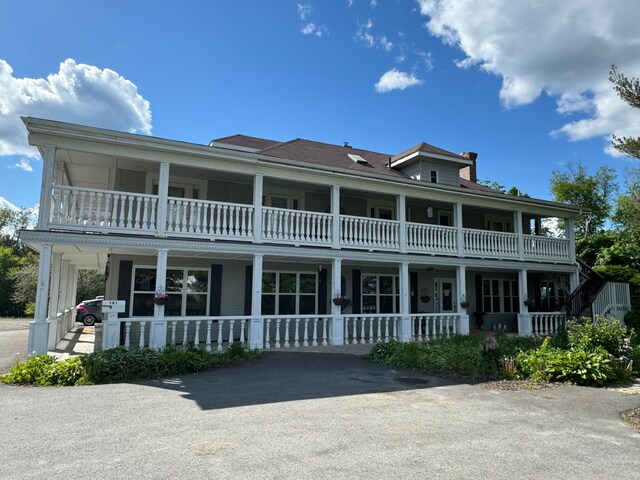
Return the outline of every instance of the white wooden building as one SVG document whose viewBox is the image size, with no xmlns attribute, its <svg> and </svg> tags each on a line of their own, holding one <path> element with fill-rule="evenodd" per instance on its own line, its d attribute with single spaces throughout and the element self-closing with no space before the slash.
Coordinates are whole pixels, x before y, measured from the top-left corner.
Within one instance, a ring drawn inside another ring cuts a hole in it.
<svg viewBox="0 0 640 480">
<path fill-rule="evenodd" d="M 40 271 L 35 318 L 30 330 L 29 351 L 43 352 L 54 345 L 72 324 L 77 270 L 96 267 L 108 273 L 105 298 L 125 300 L 127 309 L 113 325 L 104 325 L 119 335 L 105 335 L 105 348 L 119 344 L 158 347 L 175 344 L 195 344 L 215 350 L 238 338 L 253 348 L 372 342 L 394 338 L 404 341 L 470 332 L 482 316 L 485 329 L 501 327 L 524 334 L 552 332 L 561 320 L 560 308 L 579 284 L 572 224 L 581 211 L 579 207 L 502 194 L 476 183 L 476 153 L 457 154 L 423 143 L 399 154 L 384 154 L 346 145 L 332 145 L 301 139 L 282 142 L 239 135 L 214 140 L 208 146 L 33 118 L 23 118 L 31 144 L 39 148 L 44 162 L 38 228 L 21 232 L 21 239 L 40 253 Z M 563 238 L 542 235 L 541 223 L 544 218 L 564 218 L 567 229 Z M 164 306 L 153 303 L 157 291 L 167 292 Z M 526 165 L 513 165 L 523 171 L 522 187 L 526 189 Z M 350 299 L 335 306 L 334 296 Z"/>
</svg>

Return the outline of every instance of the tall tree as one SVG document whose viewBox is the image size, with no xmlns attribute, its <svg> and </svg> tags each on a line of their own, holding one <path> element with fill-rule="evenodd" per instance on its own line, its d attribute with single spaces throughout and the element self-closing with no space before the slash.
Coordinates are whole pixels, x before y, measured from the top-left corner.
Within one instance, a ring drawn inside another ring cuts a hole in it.
<svg viewBox="0 0 640 480">
<path fill-rule="evenodd" d="M 609 79 L 614 85 L 614 89 L 620 98 L 633 107 L 640 109 L 640 80 L 637 78 L 629 78 L 618 71 L 616 66 L 612 65 Z M 619 138 L 613 134 L 612 146 L 619 151 L 632 158 L 640 159 L 640 137 L 625 137 Z"/>
<path fill-rule="evenodd" d="M 577 237 L 589 236 L 602 231 L 606 222 L 610 218 L 613 207 L 613 197 L 617 190 L 615 169 L 601 165 L 593 175 L 589 175 L 583 165 L 568 165 L 568 172 L 553 171 L 551 181 L 551 193 L 556 201 L 583 207 L 590 211 L 576 220 L 575 227 Z"/>
</svg>

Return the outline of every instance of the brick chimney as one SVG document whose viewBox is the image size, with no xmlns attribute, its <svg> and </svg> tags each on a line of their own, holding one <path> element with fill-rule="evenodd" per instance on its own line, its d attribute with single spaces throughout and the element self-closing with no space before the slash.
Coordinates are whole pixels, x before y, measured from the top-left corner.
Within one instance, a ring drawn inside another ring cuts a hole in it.
<svg viewBox="0 0 640 480">
<path fill-rule="evenodd" d="M 477 182 L 476 161 L 478 154 L 474 152 L 463 152 L 459 155 L 466 158 L 472 161 L 472 165 L 464 167 L 465 168 L 460 169 L 460 178 L 473 182 Z"/>
</svg>

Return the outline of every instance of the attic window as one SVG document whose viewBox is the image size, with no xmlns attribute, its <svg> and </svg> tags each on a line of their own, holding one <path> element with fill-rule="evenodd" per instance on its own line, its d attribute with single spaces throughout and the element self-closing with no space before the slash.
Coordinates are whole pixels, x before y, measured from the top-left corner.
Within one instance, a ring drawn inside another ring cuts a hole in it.
<svg viewBox="0 0 640 480">
<path fill-rule="evenodd" d="M 433 170 L 431 170 L 430 173 L 430 179 L 431 183 L 438 183 L 438 175 L 437 171 Z"/>
<path fill-rule="evenodd" d="M 348 154 L 348 157 L 355 162 L 359 164 L 368 164 L 367 160 L 362 157 L 362 156 L 355 154 Z"/>
</svg>

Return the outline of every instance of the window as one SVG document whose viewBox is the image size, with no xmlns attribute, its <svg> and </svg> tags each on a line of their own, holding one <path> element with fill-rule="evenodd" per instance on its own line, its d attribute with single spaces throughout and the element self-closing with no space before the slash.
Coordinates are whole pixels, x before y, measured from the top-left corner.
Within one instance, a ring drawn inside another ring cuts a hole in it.
<svg viewBox="0 0 640 480">
<path fill-rule="evenodd" d="M 438 183 L 438 175 L 437 171 L 433 170 L 431 170 L 430 173 L 430 182 L 433 183 Z"/>
<path fill-rule="evenodd" d="M 312 273 L 266 272 L 264 272 L 262 279 L 262 315 L 295 315 L 316 314 L 317 310 L 317 275 Z"/>
<path fill-rule="evenodd" d="M 168 298 L 165 308 L 165 316 L 208 316 L 209 296 L 209 269 L 177 268 L 168 268 L 165 288 Z M 135 267 L 133 274 L 133 286 L 131 306 L 131 316 L 152 316 L 154 312 L 154 305 L 153 300 L 155 295 L 156 269 L 152 267 Z"/>
<path fill-rule="evenodd" d="M 517 313 L 519 304 L 518 287 L 517 281 L 511 280 L 483 279 L 482 287 L 483 309 L 484 313 Z"/>
<path fill-rule="evenodd" d="M 559 310 L 560 306 L 566 303 L 567 297 L 567 293 L 566 289 L 552 281 L 545 280 L 541 280 L 540 287 L 540 311 L 550 312 Z"/>
<path fill-rule="evenodd" d="M 399 277 L 390 275 L 363 274 L 361 278 L 362 294 L 362 313 L 397 313 L 399 310 Z"/>
</svg>

